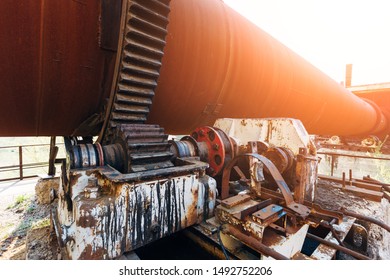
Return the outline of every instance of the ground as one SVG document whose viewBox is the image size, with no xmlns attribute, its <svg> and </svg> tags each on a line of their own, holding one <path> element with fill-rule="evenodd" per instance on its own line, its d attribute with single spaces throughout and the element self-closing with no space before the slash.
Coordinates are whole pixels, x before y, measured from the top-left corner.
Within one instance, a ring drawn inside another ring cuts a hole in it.
<svg viewBox="0 0 390 280">
<path fill-rule="evenodd" d="M 318 184 L 315 197 L 316 197 L 316 203 L 320 204 L 322 207 L 331 210 L 338 210 L 342 207 L 350 211 L 371 217 L 383 221 L 388 224 L 390 223 L 390 207 L 389 202 L 383 198 L 381 203 L 367 200 L 356 196 L 351 193 L 345 191 L 345 192 L 336 187 L 341 185 L 336 183 L 320 180 L 318 180 Z M 366 227 L 369 229 L 368 244 L 368 256 L 373 259 L 383 259 L 390 260 L 390 233 L 375 225 L 366 223 Z"/>
<path fill-rule="evenodd" d="M 35 193 L 35 186 L 38 179 L 4 183 L 0 184 L 0 259 L 44 259 L 48 260 L 61 259 L 54 233 L 50 229 L 50 205 L 41 205 L 37 203 L 37 199 Z M 339 189 L 334 187 L 334 183 L 330 183 L 319 180 L 319 183 L 316 194 L 316 202 L 321 204 L 324 208 L 337 210 L 341 207 L 366 215 L 379 219 L 388 223 L 390 222 L 389 214 L 390 210 L 389 203 L 383 200 L 382 203 L 373 202 L 360 198 L 356 197 L 352 194 L 344 192 Z M 377 259 L 390 259 L 390 234 L 373 224 L 369 229 L 369 240 L 368 253 L 370 258 Z"/>
<path fill-rule="evenodd" d="M 50 231 L 50 206 L 37 204 L 34 188 L 37 180 L 27 180 L 25 181 L 4 183 L 0 184 L 0 259 L 58 259 L 57 248 L 55 245 L 55 240 Z"/>
</svg>

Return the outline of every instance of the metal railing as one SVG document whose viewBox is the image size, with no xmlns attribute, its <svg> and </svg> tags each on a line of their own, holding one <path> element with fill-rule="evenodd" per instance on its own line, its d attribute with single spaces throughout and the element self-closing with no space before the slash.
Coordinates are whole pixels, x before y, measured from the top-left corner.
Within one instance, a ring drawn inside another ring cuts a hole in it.
<svg viewBox="0 0 390 280">
<path fill-rule="evenodd" d="M 37 177 L 43 173 L 42 168 L 49 167 L 49 156 L 50 144 L 32 144 L 30 145 L 26 145 L 8 146 L 0 147 L 0 177 L 0 181 L 18 180 L 22 180 L 24 179 Z M 47 148 L 47 153 L 45 153 L 47 160 L 43 161 L 30 162 L 26 163 L 24 160 L 23 152 L 25 148 Z M 3 151 L 7 149 L 13 152 L 18 151 L 18 164 L 5 165 L 1 165 L 4 160 L 1 154 L 2 150 Z M 34 169 L 38 171 L 34 172 L 24 172 L 29 170 L 34 170 Z M 7 173 L 10 173 L 10 175 L 2 176 Z M 63 144 L 62 142 L 57 144 Z M 40 172 L 37 170 L 40 169 Z M 58 161 L 55 162 L 58 163 Z"/>
<path fill-rule="evenodd" d="M 331 168 L 331 176 L 334 176 L 335 162 L 335 158 L 338 157 L 346 157 L 358 159 L 378 160 L 385 161 L 390 161 L 390 157 L 380 156 L 369 155 L 349 154 L 345 153 L 329 152 L 325 151 L 327 152 L 318 151 L 317 153 L 318 155 L 322 155 L 329 156 L 331 160 L 330 164 Z"/>
</svg>

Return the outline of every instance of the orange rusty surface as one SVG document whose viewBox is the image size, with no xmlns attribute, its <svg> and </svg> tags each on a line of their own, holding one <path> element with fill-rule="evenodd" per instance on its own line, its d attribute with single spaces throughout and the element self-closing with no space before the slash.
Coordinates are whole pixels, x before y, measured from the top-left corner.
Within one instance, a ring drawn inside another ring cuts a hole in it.
<svg viewBox="0 0 390 280">
<path fill-rule="evenodd" d="M 1 96 L 0 109 L 0 136 L 66 135 L 70 135 L 84 120 L 99 110 L 108 94 L 111 81 L 110 73 L 115 57 L 115 53 L 102 50 L 99 45 L 100 21 L 100 1 L 91 0 L 67 1 L 23 0 L 24 1 L 2 0 L 0 4 L 0 10 L 5 12 L 0 18 L 0 40 L 1 44 L 0 55 L 0 92 Z"/>
<path fill-rule="evenodd" d="M 156 93 L 148 121 L 163 126 L 168 133 L 187 134 L 199 126 L 212 125 L 216 118 L 226 117 L 235 118 L 290 117 L 301 119 L 309 133 L 340 135 L 373 134 L 381 130 L 388 133 L 384 119 L 374 107 L 348 91 L 263 31 L 218 0 L 172 0 L 166 47 Z M 91 0 L 67 1 L 26 0 L 21 1 L 1 0 L 0 9 L 8 12 L 0 18 L 0 95 L 0 136 L 71 135 L 82 122 L 95 113 L 100 113 L 110 90 L 116 53 L 101 49 L 99 45 L 100 23 L 100 1 Z"/>
<path fill-rule="evenodd" d="M 372 106 L 354 95 L 306 61 L 220 1 L 200 0 L 172 0 L 171 5 L 170 23 L 168 27 L 167 43 L 156 94 L 149 119 L 150 123 L 158 123 L 165 128 L 168 133 L 180 134 L 187 133 L 196 127 L 202 125 L 212 125 L 216 118 L 226 117 L 235 118 L 288 117 L 300 119 L 310 133 L 342 135 L 354 135 L 372 133 L 385 127 L 384 121 L 378 125 L 378 121 L 381 117 Z"/>
<path fill-rule="evenodd" d="M 383 113 L 384 113 L 388 120 L 390 119 L 390 91 L 389 84 L 384 84 L 384 87 L 382 88 L 375 89 L 375 85 L 374 84 L 374 88 L 370 88 L 370 86 L 365 90 L 363 89 L 359 91 L 359 87 L 360 86 L 352 87 L 351 89 L 355 95 L 359 96 L 360 98 L 364 98 L 374 102 L 380 107 Z M 360 88 L 364 88 L 364 86 L 361 86 Z M 380 88 L 380 83 L 379 86 Z"/>
</svg>

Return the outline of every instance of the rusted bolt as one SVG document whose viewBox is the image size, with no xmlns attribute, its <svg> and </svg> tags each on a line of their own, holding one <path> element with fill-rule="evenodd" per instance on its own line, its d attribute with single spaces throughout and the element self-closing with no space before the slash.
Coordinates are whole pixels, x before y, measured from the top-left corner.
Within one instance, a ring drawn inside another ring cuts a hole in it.
<svg viewBox="0 0 390 280">
<path fill-rule="evenodd" d="M 302 155 L 306 155 L 307 153 L 307 149 L 305 148 L 299 148 L 299 154 Z"/>
<path fill-rule="evenodd" d="M 208 136 L 210 140 L 210 141 L 214 141 L 215 137 L 215 135 L 214 131 L 210 131 L 208 132 Z"/>
<path fill-rule="evenodd" d="M 200 136 L 204 136 L 204 131 L 203 130 L 199 130 L 199 134 Z"/>
<path fill-rule="evenodd" d="M 161 226 L 158 224 L 153 224 L 150 229 L 153 234 L 156 234 L 160 232 L 161 230 Z"/>
<path fill-rule="evenodd" d="M 219 149 L 219 145 L 218 144 L 214 144 L 213 147 L 214 150 L 218 151 Z"/>
</svg>

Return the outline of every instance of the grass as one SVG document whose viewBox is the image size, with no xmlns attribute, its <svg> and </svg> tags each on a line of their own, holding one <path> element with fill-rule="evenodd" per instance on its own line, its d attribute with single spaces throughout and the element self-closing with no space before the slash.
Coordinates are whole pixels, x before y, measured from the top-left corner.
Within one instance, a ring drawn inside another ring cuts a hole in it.
<svg viewBox="0 0 390 280">
<path fill-rule="evenodd" d="M 28 229 L 29 227 L 28 223 L 24 220 L 20 223 L 20 224 L 16 226 L 16 223 L 12 223 L 8 222 L 8 223 L 1 227 L 0 234 L 0 240 L 4 240 L 12 235 L 16 232 L 22 232 Z M 31 196 L 33 195 L 22 194 L 24 195 L 18 195 L 15 199 L 13 203 L 6 208 L 6 210 L 16 210 L 21 214 L 27 210 L 25 209 L 29 209 L 31 204 Z"/>
<path fill-rule="evenodd" d="M 7 207 L 7 210 L 17 211 L 22 215 L 23 219 L 18 221 L 18 224 L 14 223 L 8 223 L 1 227 L 0 234 L 0 240 L 3 240 L 11 236 L 18 236 L 25 235 L 29 229 L 37 229 L 46 227 L 50 226 L 50 220 L 48 216 L 43 217 L 41 216 L 33 215 L 37 208 L 36 204 L 31 201 L 31 195 L 20 195 L 15 198 L 13 203 Z"/>
<path fill-rule="evenodd" d="M 36 209 L 37 208 L 36 205 L 32 204 L 27 208 L 26 212 L 29 214 L 33 213 Z"/>
<path fill-rule="evenodd" d="M 29 218 L 24 220 L 18 225 L 19 226 L 15 229 L 15 233 L 19 233 L 19 234 L 27 232 L 28 229 L 31 228 L 33 221 L 33 219 Z"/>
<path fill-rule="evenodd" d="M 23 220 L 14 231 L 14 232 L 16 235 L 25 234 L 28 230 L 33 229 L 37 229 L 46 227 L 50 226 L 50 221 L 49 217 L 45 217 L 43 218 L 37 219 L 33 217 L 30 217 Z"/>
<path fill-rule="evenodd" d="M 31 196 L 24 194 L 21 195 L 17 196 L 13 204 L 10 205 L 6 208 L 7 210 L 16 208 L 22 206 L 28 201 Z"/>
<path fill-rule="evenodd" d="M 10 236 L 11 236 L 12 232 L 12 230 L 15 226 L 15 224 L 13 223 L 7 223 L 6 225 L 2 226 L 1 230 L 0 231 L 0 241 L 6 239 Z"/>
<path fill-rule="evenodd" d="M 49 217 L 47 217 L 36 221 L 32 223 L 31 228 L 32 229 L 36 229 L 50 226 L 50 221 Z"/>
</svg>

